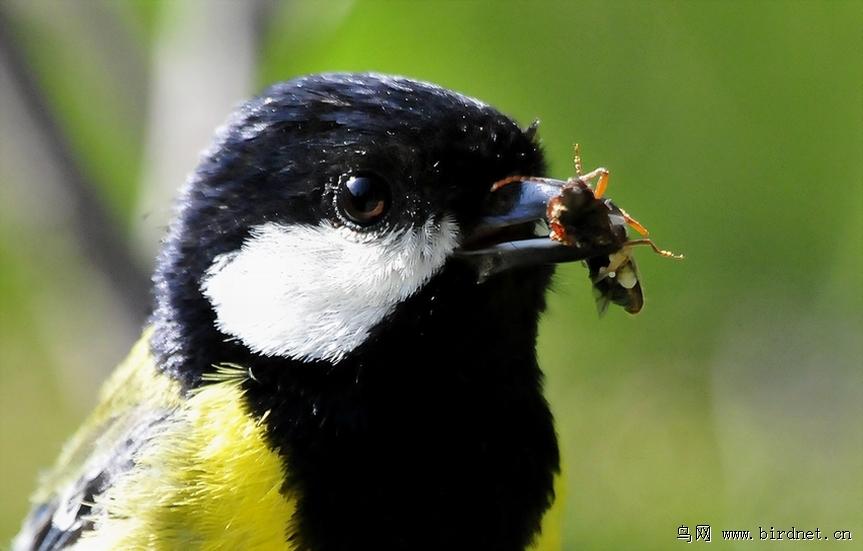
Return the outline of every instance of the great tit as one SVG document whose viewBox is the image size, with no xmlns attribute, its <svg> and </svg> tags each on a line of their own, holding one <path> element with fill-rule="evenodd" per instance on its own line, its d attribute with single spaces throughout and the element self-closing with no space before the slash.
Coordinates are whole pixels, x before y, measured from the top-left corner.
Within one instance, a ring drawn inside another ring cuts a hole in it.
<svg viewBox="0 0 863 551">
<path fill-rule="evenodd" d="M 542 176 L 546 168 L 533 125 L 525 128 L 485 103 L 427 83 L 387 75 L 338 73 L 304 77 L 274 85 L 238 108 L 221 129 L 182 189 L 154 276 L 154 309 L 141 339 L 103 388 L 99 406 L 64 449 L 54 469 L 45 477 L 13 550 L 153 550 L 514 550 L 558 548 L 561 499 L 559 450 L 535 352 L 537 325 L 555 263 L 587 258 L 583 250 L 547 239 L 546 210 L 553 191 L 528 183 L 491 190 L 494 183 L 520 175 Z"/>
</svg>

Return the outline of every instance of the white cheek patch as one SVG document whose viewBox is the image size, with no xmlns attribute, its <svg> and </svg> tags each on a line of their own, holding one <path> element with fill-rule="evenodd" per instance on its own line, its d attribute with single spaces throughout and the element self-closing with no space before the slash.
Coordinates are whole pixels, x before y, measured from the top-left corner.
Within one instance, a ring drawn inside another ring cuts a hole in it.
<svg viewBox="0 0 863 551">
<path fill-rule="evenodd" d="M 367 339 L 370 330 L 394 310 L 397 304 L 414 294 L 442 268 L 447 258 L 459 244 L 455 221 L 445 218 L 436 223 L 426 223 L 422 228 L 398 231 L 382 235 L 359 234 L 347 228 L 336 228 L 329 224 L 288 226 L 268 223 L 255 227 L 240 250 L 218 256 L 205 274 L 201 289 L 214 308 L 219 330 L 238 339 L 256 353 L 301 359 L 339 361 Z"/>
</svg>

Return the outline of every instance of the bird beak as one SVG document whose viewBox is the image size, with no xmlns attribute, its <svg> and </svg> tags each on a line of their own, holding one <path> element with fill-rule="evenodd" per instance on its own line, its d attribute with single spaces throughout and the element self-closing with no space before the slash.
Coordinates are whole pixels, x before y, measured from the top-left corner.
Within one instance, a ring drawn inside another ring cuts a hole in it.
<svg viewBox="0 0 863 551">
<path fill-rule="evenodd" d="M 495 186 L 490 194 L 485 214 L 458 250 L 455 256 L 475 266 L 479 283 L 498 273 L 519 267 L 577 261 L 604 254 L 609 254 L 620 247 L 612 245 L 599 248 L 589 243 L 567 244 L 549 239 L 549 205 L 562 196 L 566 182 L 548 179 L 514 179 L 510 181 L 504 181 L 507 185 Z M 588 200 L 595 200 L 591 191 Z"/>
</svg>

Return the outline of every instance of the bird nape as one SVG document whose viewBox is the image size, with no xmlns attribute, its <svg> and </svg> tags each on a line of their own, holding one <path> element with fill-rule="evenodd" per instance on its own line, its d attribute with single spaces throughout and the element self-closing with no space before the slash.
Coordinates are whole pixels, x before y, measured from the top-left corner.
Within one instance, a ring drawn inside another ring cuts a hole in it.
<svg viewBox="0 0 863 551">
<path fill-rule="evenodd" d="M 103 388 L 100 405 L 66 447 L 34 498 L 34 507 L 14 543 L 14 549 L 293 549 L 297 550 L 422 549 L 519 550 L 560 546 L 554 521 L 563 500 L 555 500 L 560 455 L 535 353 L 538 320 L 555 263 L 589 259 L 592 274 L 614 279 L 604 268 L 628 245 L 624 219 L 591 189 L 541 179 L 546 168 L 533 126 L 526 128 L 484 103 L 427 83 L 386 75 L 341 73 L 310 76 L 276 84 L 240 107 L 228 120 L 181 191 L 154 277 L 155 307 L 140 342 Z M 563 202 L 570 210 L 551 219 L 565 239 L 549 239 L 549 206 Z"/>
</svg>

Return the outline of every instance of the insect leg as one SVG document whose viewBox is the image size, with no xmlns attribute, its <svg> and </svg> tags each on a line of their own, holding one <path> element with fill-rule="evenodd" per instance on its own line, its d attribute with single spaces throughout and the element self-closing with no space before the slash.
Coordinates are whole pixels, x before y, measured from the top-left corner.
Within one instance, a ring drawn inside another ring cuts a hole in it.
<svg viewBox="0 0 863 551">
<path fill-rule="evenodd" d="M 643 238 L 645 239 L 641 239 L 631 240 L 624 243 L 624 246 L 647 245 L 651 247 L 653 251 L 661 256 L 668 258 L 677 259 L 683 259 L 685 255 L 677 255 L 669 251 L 659 249 L 651 239 Z"/>
</svg>

